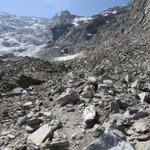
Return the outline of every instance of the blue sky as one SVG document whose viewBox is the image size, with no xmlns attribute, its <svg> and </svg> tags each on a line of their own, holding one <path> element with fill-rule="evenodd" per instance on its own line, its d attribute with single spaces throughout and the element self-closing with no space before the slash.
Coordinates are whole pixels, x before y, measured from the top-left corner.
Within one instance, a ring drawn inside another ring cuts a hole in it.
<svg viewBox="0 0 150 150">
<path fill-rule="evenodd" d="M 48 17 L 52 17 L 55 14 L 62 10 L 69 10 L 71 13 L 79 15 L 88 16 L 95 14 L 101 11 L 114 6 L 123 5 L 130 1 L 131 0 L 0 0 L 0 11 L 3 11 L 13 13 L 17 15 L 30 16 Z"/>
</svg>

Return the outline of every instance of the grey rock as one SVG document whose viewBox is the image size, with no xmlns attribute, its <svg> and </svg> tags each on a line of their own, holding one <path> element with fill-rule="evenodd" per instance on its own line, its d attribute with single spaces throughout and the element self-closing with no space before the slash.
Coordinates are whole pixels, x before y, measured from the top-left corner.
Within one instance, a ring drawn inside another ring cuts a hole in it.
<svg viewBox="0 0 150 150">
<path fill-rule="evenodd" d="M 148 119 L 144 119 L 137 121 L 133 124 L 132 128 L 137 132 L 140 133 L 149 132 L 150 130 L 150 120 Z"/>
<path fill-rule="evenodd" d="M 113 87 L 113 81 L 108 79 L 107 80 L 103 80 L 103 84 L 105 84 L 109 87 Z"/>
<path fill-rule="evenodd" d="M 116 100 L 116 101 L 118 104 L 120 109 L 126 109 L 128 106 L 127 102 L 122 101 L 119 99 Z"/>
<path fill-rule="evenodd" d="M 147 92 L 143 92 L 138 95 L 141 101 L 141 103 L 146 102 L 150 104 L 150 94 Z"/>
<path fill-rule="evenodd" d="M 135 149 L 138 150 L 149 150 L 150 148 L 150 140 L 148 141 L 143 142 L 139 142 L 135 145 Z"/>
<path fill-rule="evenodd" d="M 132 77 L 128 74 L 129 75 L 126 75 L 124 79 L 126 83 L 130 83 L 132 81 Z"/>
<path fill-rule="evenodd" d="M 59 149 L 57 150 L 61 149 L 63 150 L 64 149 L 68 149 L 69 147 L 69 142 L 67 138 L 64 134 L 59 131 L 55 131 L 53 137 L 52 142 L 47 142 L 44 146 L 44 148 L 48 148 L 52 150 L 54 150 Z"/>
<path fill-rule="evenodd" d="M 106 90 L 108 87 L 108 85 L 106 84 L 100 84 L 99 83 L 98 88 L 99 93 L 101 90 Z"/>
<path fill-rule="evenodd" d="M 28 143 L 33 143 L 38 146 L 42 144 L 44 142 L 49 138 L 51 139 L 52 138 L 55 131 L 61 127 L 61 122 L 57 120 L 52 120 L 50 124 L 45 124 L 41 126 L 41 127 L 31 134 L 29 135 L 28 140 L 27 138 Z"/>
<path fill-rule="evenodd" d="M 136 113 L 132 115 L 132 118 L 136 120 L 138 120 L 138 119 L 147 117 L 149 114 L 149 113 L 143 110 L 144 111 L 140 110 L 142 111 L 139 111 Z"/>
<path fill-rule="evenodd" d="M 29 136 L 27 140 L 29 144 L 31 142 L 37 145 L 41 145 L 43 141 L 44 142 L 49 136 L 53 136 L 51 135 L 52 133 L 51 125 L 50 127 L 49 124 L 44 124 L 44 125 L 40 127 L 40 128 L 30 135 Z"/>
<path fill-rule="evenodd" d="M 94 135 L 92 136 L 97 138 L 101 136 L 101 134 L 102 136 L 104 132 L 104 128 L 101 128 L 103 127 L 99 124 L 95 124 L 92 130 L 93 134 Z"/>
<path fill-rule="evenodd" d="M 131 88 L 138 90 L 142 87 L 140 87 L 141 85 L 141 83 L 139 79 L 135 80 L 131 85 Z"/>
<path fill-rule="evenodd" d="M 110 111 L 114 113 L 119 113 L 119 106 L 117 102 L 111 102 L 110 105 Z"/>
<path fill-rule="evenodd" d="M 94 90 L 94 86 L 90 85 L 91 86 L 86 86 L 83 90 L 83 92 L 81 94 L 82 98 L 87 98 L 92 99 L 93 98 L 95 93 Z"/>
<path fill-rule="evenodd" d="M 110 131 L 105 131 L 103 135 L 95 142 L 88 146 L 89 147 L 84 148 L 84 150 L 121 150 L 119 149 L 126 150 L 134 150 L 134 149 L 131 144 L 127 141 L 125 141 L 121 139 L 115 135 Z"/>
<path fill-rule="evenodd" d="M 92 128 L 93 126 L 97 121 L 97 117 L 95 107 L 92 105 L 91 105 L 87 107 L 83 110 L 83 117 L 85 125 L 85 128 Z"/>
<path fill-rule="evenodd" d="M 79 93 L 73 90 L 70 90 L 62 94 L 58 97 L 56 101 L 58 101 L 56 102 L 62 106 L 66 105 L 67 104 L 75 104 L 80 100 L 79 97 Z"/>
<path fill-rule="evenodd" d="M 31 119 L 27 120 L 26 124 L 31 127 L 34 128 L 38 128 L 43 121 L 43 120 L 39 118 L 34 118 L 36 119 Z"/>
<path fill-rule="evenodd" d="M 91 122 L 95 119 L 96 115 L 96 111 L 94 106 L 92 105 L 91 105 L 87 107 L 83 110 L 83 116 L 85 124 L 86 123 Z"/>
<path fill-rule="evenodd" d="M 30 101 L 28 102 L 27 102 L 24 104 L 23 104 L 22 108 L 25 109 L 31 109 L 29 108 L 33 107 L 33 103 Z"/>
<path fill-rule="evenodd" d="M 18 80 L 17 81 L 18 85 L 22 87 L 28 87 L 32 85 L 38 85 L 46 81 L 42 80 L 44 81 L 34 78 L 36 77 L 34 77 L 30 75 L 31 76 L 23 74 L 21 75 L 20 75 Z"/>
<path fill-rule="evenodd" d="M 112 128 L 117 129 L 124 132 L 125 128 L 125 126 L 130 126 L 131 124 L 130 119 L 126 116 L 123 114 L 115 113 L 117 114 L 110 115 L 110 117 L 108 118 L 110 118 L 108 122 L 103 123 L 103 125 L 102 126 L 107 129 Z"/>
<path fill-rule="evenodd" d="M 18 118 L 17 123 L 18 126 L 20 127 L 25 124 L 26 124 L 27 120 L 27 116 L 23 116 L 23 117 Z"/>
</svg>

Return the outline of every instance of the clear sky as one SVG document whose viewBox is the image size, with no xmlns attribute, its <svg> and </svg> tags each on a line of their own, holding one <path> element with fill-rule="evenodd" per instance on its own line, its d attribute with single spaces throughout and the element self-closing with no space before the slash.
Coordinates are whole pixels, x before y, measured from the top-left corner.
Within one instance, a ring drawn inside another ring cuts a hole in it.
<svg viewBox="0 0 150 150">
<path fill-rule="evenodd" d="M 51 17 L 55 14 L 62 10 L 68 10 L 72 13 L 78 15 L 88 16 L 93 15 L 101 11 L 114 6 L 123 5 L 129 2 L 131 0 L 0 0 L 0 11 L 3 11 L 16 14 L 16 15 L 31 16 L 47 17 Z"/>
</svg>

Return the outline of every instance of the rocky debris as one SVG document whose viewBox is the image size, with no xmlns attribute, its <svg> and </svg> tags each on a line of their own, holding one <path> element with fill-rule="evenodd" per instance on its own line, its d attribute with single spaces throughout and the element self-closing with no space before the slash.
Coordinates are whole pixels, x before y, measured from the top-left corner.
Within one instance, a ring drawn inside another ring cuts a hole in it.
<svg viewBox="0 0 150 150">
<path fill-rule="evenodd" d="M 18 85 L 21 87 L 28 87 L 32 85 L 38 85 L 44 82 L 46 82 L 35 78 L 31 76 L 28 76 L 24 74 L 21 75 L 20 75 L 18 80 L 17 81 Z"/>
<path fill-rule="evenodd" d="M 84 57 L 74 59 L 63 62 L 52 61 L 50 62 L 32 58 L 12 58 L 0 60 L 0 149 L 19 149 L 30 149 L 34 150 L 41 149 L 65 149 L 80 150 L 84 148 L 92 150 L 100 149 L 105 150 L 111 149 L 126 150 L 135 149 L 138 144 L 146 143 L 145 148 L 149 147 L 150 134 L 149 127 L 150 108 L 149 101 L 149 79 L 150 75 L 149 40 L 149 23 L 143 25 L 144 18 L 148 12 L 144 15 L 139 14 L 148 8 L 150 3 L 146 0 L 135 0 L 134 4 L 140 7 L 136 13 L 131 12 L 135 10 L 135 6 L 127 6 L 119 8 L 111 9 L 107 12 L 101 13 L 95 16 L 90 20 L 83 21 L 76 26 L 69 21 L 69 24 L 55 24 L 51 26 L 49 31 L 53 32 L 54 36 L 51 40 L 48 50 L 44 50 L 43 58 L 49 58 L 51 51 L 57 54 L 62 50 L 63 55 L 69 54 L 73 54 L 77 52 L 85 51 Z M 18 83 L 22 74 L 26 76 L 22 79 L 22 83 Z M 29 137 L 31 137 L 31 143 L 28 142 Z M 96 142 L 94 138 L 98 138 Z"/>
<path fill-rule="evenodd" d="M 66 91 L 67 92 L 61 94 L 57 99 L 57 101 L 56 99 L 57 103 L 61 105 L 62 106 L 66 105 L 67 104 L 78 104 L 76 103 L 80 100 L 79 97 L 79 93 L 73 90 L 70 90 Z"/>
</svg>

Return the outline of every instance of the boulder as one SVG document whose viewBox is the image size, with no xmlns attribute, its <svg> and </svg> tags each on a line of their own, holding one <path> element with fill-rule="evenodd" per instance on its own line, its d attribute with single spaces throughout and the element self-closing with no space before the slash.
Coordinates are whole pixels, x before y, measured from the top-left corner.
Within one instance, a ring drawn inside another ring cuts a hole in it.
<svg viewBox="0 0 150 150">
<path fill-rule="evenodd" d="M 140 120 L 136 122 L 133 124 L 133 128 L 136 132 L 140 133 L 144 133 L 150 131 L 150 120 L 148 119 L 143 119 L 141 120 Z"/>
<path fill-rule="evenodd" d="M 102 126 L 107 129 L 112 128 L 118 129 L 119 130 L 123 132 L 124 132 L 126 126 L 130 126 L 131 124 L 130 119 L 124 115 L 119 113 L 115 113 L 117 114 L 110 115 L 109 120 L 108 122 L 103 123 L 103 125 Z"/>
<path fill-rule="evenodd" d="M 92 105 L 91 105 L 87 107 L 83 110 L 83 117 L 86 129 L 87 128 L 89 128 L 94 127 L 92 126 L 96 123 L 97 119 L 96 111 L 94 106 Z"/>
<path fill-rule="evenodd" d="M 93 105 L 89 105 L 91 106 L 86 107 L 83 112 L 84 123 L 85 122 L 86 123 L 90 122 L 94 120 L 96 116 L 96 111 L 94 106 Z"/>
<path fill-rule="evenodd" d="M 17 82 L 19 86 L 24 88 L 27 87 L 31 86 L 32 85 L 38 85 L 44 82 L 46 82 L 41 80 L 40 80 L 30 75 L 30 76 L 23 74 L 21 75 L 20 75 L 18 80 L 17 81 Z"/>
<path fill-rule="evenodd" d="M 150 148 L 150 140 L 145 142 L 140 142 L 135 145 L 135 149 L 138 150 L 149 150 Z"/>
<path fill-rule="evenodd" d="M 76 104 L 79 100 L 79 93 L 73 90 L 70 90 L 62 94 L 58 97 L 56 101 L 58 101 L 56 102 L 62 106 L 66 105 L 67 104 Z"/>
<path fill-rule="evenodd" d="M 87 147 L 82 150 L 134 150 L 134 149 L 131 144 L 127 141 L 125 141 L 118 137 L 114 134 L 113 135 L 112 131 L 106 130 L 104 133 L 98 140 L 91 144 Z"/>
<path fill-rule="evenodd" d="M 39 146 L 48 139 L 51 139 L 52 138 L 55 131 L 61 127 L 61 125 L 60 121 L 56 120 L 52 120 L 50 124 L 45 124 L 41 126 L 41 127 L 31 134 L 29 136 L 27 140 L 28 143 L 33 143 L 38 146 Z"/>
<path fill-rule="evenodd" d="M 103 136 L 104 130 L 101 125 L 97 124 L 95 124 L 92 130 L 93 134 L 93 137 L 97 138 L 101 136 L 102 134 Z"/>
<path fill-rule="evenodd" d="M 47 148 L 51 150 L 63 150 L 68 149 L 69 145 L 69 142 L 67 138 L 64 134 L 59 131 L 55 131 L 53 137 L 52 142 L 47 142 L 44 146 L 43 148 Z"/>
<path fill-rule="evenodd" d="M 40 127 L 40 128 L 30 135 L 29 136 L 27 140 L 29 144 L 30 142 L 34 143 L 36 145 L 41 145 L 43 141 L 44 142 L 48 137 L 52 136 L 52 131 L 51 126 L 48 125 L 50 124 L 44 124 L 44 125 Z"/>
</svg>

